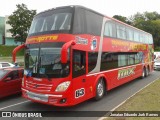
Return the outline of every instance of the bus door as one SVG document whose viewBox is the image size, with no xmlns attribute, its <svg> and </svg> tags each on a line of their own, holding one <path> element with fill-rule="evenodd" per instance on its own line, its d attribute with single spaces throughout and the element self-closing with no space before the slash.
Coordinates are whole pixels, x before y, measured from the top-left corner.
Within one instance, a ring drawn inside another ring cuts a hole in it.
<svg viewBox="0 0 160 120">
<path fill-rule="evenodd" d="M 75 98 L 77 102 L 81 101 L 85 98 L 86 94 L 85 96 L 86 82 L 86 52 L 84 51 L 77 50 L 73 50 L 73 57 L 72 72 L 72 76 L 73 80 L 72 78 L 73 82 L 72 80 L 73 86 L 73 90 L 74 98 Z"/>
</svg>

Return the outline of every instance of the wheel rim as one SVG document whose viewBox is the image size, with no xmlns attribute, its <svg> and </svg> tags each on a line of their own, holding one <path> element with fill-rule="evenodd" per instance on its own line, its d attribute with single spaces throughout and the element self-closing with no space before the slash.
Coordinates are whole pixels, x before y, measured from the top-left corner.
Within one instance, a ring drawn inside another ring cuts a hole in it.
<svg viewBox="0 0 160 120">
<path fill-rule="evenodd" d="M 102 96 L 104 91 L 103 86 L 102 80 L 101 82 L 99 82 L 97 89 L 98 95 L 101 96 Z"/>
<path fill-rule="evenodd" d="M 149 69 L 147 67 L 146 72 L 146 76 L 150 75 L 149 74 Z"/>
<path fill-rule="evenodd" d="M 142 77 L 145 77 L 145 70 L 143 69 Z"/>
</svg>

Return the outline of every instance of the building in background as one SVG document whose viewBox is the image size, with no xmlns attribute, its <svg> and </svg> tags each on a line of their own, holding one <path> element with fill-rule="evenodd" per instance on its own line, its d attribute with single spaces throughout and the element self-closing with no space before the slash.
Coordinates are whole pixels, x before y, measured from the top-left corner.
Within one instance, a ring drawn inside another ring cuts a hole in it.
<svg viewBox="0 0 160 120">
<path fill-rule="evenodd" d="M 12 36 L 12 35 L 9 30 L 10 28 L 11 30 L 11 26 L 7 23 L 8 19 L 8 16 L 4 16 L 6 17 L 0 17 L 0 45 L 10 45 L 8 46 L 16 45 L 20 45 L 20 42 L 15 42 L 13 37 Z"/>
<path fill-rule="evenodd" d="M 7 23 L 8 19 L 9 16 L 5 16 L 5 45 L 20 45 L 20 42 L 15 42 L 13 37 L 12 36 L 11 31 L 10 33 L 9 29 L 11 29 L 11 28 L 10 24 Z"/>
<path fill-rule="evenodd" d="M 3 39 L 4 41 L 5 31 L 5 17 L 0 17 L 0 45 L 4 44 L 3 41 L 4 43 Z"/>
</svg>

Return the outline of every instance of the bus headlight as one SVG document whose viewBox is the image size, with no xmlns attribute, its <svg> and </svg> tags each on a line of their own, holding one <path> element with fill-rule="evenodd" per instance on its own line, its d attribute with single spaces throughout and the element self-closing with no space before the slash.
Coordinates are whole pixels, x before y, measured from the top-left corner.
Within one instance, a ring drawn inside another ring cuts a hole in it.
<svg viewBox="0 0 160 120">
<path fill-rule="evenodd" d="M 70 81 L 65 81 L 67 82 L 64 82 L 58 85 L 55 91 L 58 92 L 62 92 L 66 90 L 69 86 L 70 85 Z"/>
</svg>

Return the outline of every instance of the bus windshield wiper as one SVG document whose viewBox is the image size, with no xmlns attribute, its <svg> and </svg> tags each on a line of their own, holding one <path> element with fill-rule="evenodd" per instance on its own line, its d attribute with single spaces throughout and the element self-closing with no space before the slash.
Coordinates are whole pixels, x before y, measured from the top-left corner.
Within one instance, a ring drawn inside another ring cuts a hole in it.
<svg viewBox="0 0 160 120">
<path fill-rule="evenodd" d="M 54 59 L 54 64 L 60 61 L 60 55 L 58 54 Z"/>
<path fill-rule="evenodd" d="M 38 67 L 39 69 L 40 70 L 42 66 L 41 62 L 42 64 L 42 57 L 40 55 Z M 49 78 L 47 74 L 42 74 L 49 80 L 47 81 L 51 81 L 51 79 Z M 38 74 L 41 74 L 39 73 L 40 71 L 39 71 Z"/>
<path fill-rule="evenodd" d="M 30 75 L 32 72 L 32 70 L 28 70 L 27 73 L 26 77 L 29 78 L 27 77 L 31 77 L 31 75 Z"/>
</svg>

